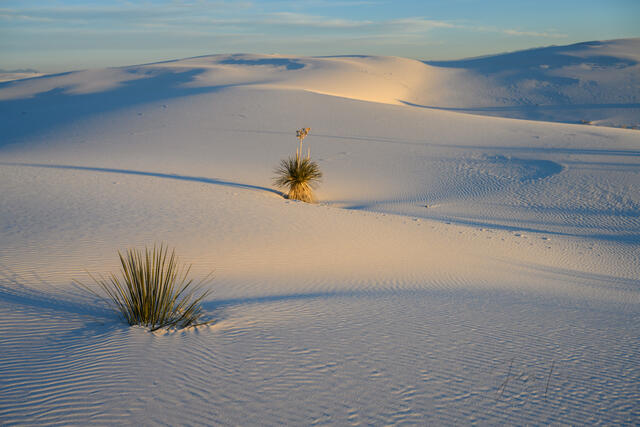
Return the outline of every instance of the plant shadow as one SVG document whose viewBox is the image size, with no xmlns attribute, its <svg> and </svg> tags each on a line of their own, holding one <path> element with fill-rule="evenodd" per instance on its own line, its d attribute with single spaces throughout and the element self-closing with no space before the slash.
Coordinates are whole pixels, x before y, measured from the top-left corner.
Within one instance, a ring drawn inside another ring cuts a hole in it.
<svg viewBox="0 0 640 427">
<path fill-rule="evenodd" d="M 20 163 L 0 162 L 0 165 L 9 166 L 29 167 L 85 171 L 105 173 L 121 174 L 141 176 L 146 176 L 158 178 L 197 182 L 222 186 L 272 193 L 279 196 L 283 196 L 282 192 L 271 188 L 249 184 L 246 184 L 230 181 L 212 178 L 183 175 L 141 171 L 127 169 L 107 168 L 83 166 L 46 164 L 28 163 Z"/>
<path fill-rule="evenodd" d="M 100 321 L 108 321 L 114 318 L 116 313 L 98 301 L 90 298 L 88 293 L 83 295 L 83 290 L 74 285 L 76 292 L 65 294 L 64 299 L 52 292 L 47 292 L 41 289 L 25 284 L 32 281 L 23 278 L 6 267 L 0 270 L 0 301 L 25 308 L 40 313 L 46 311 L 65 316 L 90 317 Z M 34 274 L 41 287 L 52 288 L 49 284 Z"/>
</svg>

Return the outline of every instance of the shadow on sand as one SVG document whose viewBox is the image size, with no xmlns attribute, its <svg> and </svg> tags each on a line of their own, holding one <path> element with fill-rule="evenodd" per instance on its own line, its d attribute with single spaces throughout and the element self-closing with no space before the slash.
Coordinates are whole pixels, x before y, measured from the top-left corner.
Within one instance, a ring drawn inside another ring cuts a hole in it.
<svg viewBox="0 0 640 427">
<path fill-rule="evenodd" d="M 104 321 L 113 318 L 114 312 L 103 305 L 88 303 L 88 299 L 81 296 L 82 289 L 78 286 L 74 285 L 78 291 L 72 294 L 66 293 L 64 299 L 52 293 L 27 285 L 26 281 L 13 272 L 8 267 L 4 266 L 0 271 L 0 302 L 7 303 L 27 308 L 39 312 L 46 310 L 60 313 L 66 315 L 74 315 L 84 317 L 89 316 L 98 320 Z M 38 278 L 41 286 L 52 289 L 50 285 L 45 281 Z"/>
<path fill-rule="evenodd" d="M 41 168 L 75 170 L 96 172 L 145 176 L 168 179 L 197 182 L 222 186 L 272 193 L 280 196 L 284 196 L 282 192 L 271 188 L 222 180 L 218 179 L 202 177 L 198 177 L 182 175 L 140 171 L 125 169 L 107 168 L 67 165 L 42 164 L 20 163 L 12 163 L 0 162 L 0 165 Z"/>
<path fill-rule="evenodd" d="M 505 84 L 509 84 L 528 79 L 540 80 L 555 85 L 578 84 L 578 79 L 555 75 L 548 72 L 558 69 L 586 64 L 592 68 L 598 69 L 609 68 L 620 69 L 634 66 L 639 63 L 631 58 L 597 54 L 599 53 L 589 54 L 594 49 L 603 43 L 597 42 L 586 42 L 565 46 L 556 46 L 537 48 L 514 52 L 459 60 L 443 61 L 422 61 L 426 64 L 438 67 L 465 69 L 486 76 L 494 76 Z"/>
<path fill-rule="evenodd" d="M 152 71 L 133 68 L 125 71 L 130 79 L 125 76 L 114 88 L 88 93 L 69 93 L 69 83 L 55 79 L 73 73 L 67 73 L 37 77 L 29 80 L 50 80 L 52 89 L 43 90 L 35 95 L 0 101 L 0 127 L 3 131 L 0 146 L 10 143 L 16 143 L 38 134 L 44 133 L 53 128 L 61 127 L 85 118 L 125 108 L 134 108 L 141 104 L 158 103 L 159 109 L 162 103 L 171 99 L 194 95 L 213 93 L 236 85 L 226 85 L 193 87 L 189 85 L 205 70 L 197 69 L 186 71 L 179 71 L 168 69 L 157 69 Z M 9 89 L 14 85 L 24 84 L 25 80 L 0 83 L 0 90 Z"/>
</svg>

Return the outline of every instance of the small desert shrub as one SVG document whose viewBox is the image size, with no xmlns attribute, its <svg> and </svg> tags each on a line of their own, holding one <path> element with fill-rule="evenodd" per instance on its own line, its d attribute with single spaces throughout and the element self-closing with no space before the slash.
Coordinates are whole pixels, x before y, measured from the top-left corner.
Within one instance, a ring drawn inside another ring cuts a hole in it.
<svg viewBox="0 0 640 427">
<path fill-rule="evenodd" d="M 103 299 L 121 313 L 129 325 L 141 325 L 153 330 L 172 326 L 181 328 L 209 323 L 200 321 L 202 314 L 201 302 L 211 291 L 201 292 L 202 285 L 210 278 L 211 274 L 195 285 L 188 277 L 191 266 L 181 265 L 173 249 L 170 254 L 165 245 L 156 246 L 152 249 L 146 248 L 142 250 L 130 249 L 124 254 L 118 252 L 121 264 L 120 277 L 112 272 L 107 278 L 90 275 L 107 296 L 97 293 L 87 286 L 76 281 L 80 285 L 95 295 Z"/>
<path fill-rule="evenodd" d="M 288 189 L 287 198 L 312 203 L 315 199 L 313 194 L 312 187 L 316 185 L 323 176 L 317 164 L 309 158 L 290 157 L 287 159 L 283 159 L 279 167 L 276 171 L 276 175 L 275 184 Z"/>
<path fill-rule="evenodd" d="M 296 135 L 299 140 L 300 145 L 296 152 L 295 157 L 290 157 L 282 160 L 280 165 L 276 170 L 275 185 L 289 189 L 288 190 L 287 198 L 312 203 L 315 201 L 312 189 L 318 184 L 322 177 L 322 173 L 316 163 L 310 159 L 310 151 L 309 149 L 306 157 L 302 157 L 302 143 L 304 138 L 308 135 L 310 128 L 303 128 L 296 131 Z"/>
</svg>

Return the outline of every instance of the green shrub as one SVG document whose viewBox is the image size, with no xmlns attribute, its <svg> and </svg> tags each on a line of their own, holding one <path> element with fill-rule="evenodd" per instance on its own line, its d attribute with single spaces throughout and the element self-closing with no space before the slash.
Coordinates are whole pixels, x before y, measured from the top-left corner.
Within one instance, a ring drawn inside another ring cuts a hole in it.
<svg viewBox="0 0 640 427">
<path fill-rule="evenodd" d="M 120 312 L 129 325 L 142 325 L 153 331 L 161 328 L 174 327 L 182 328 L 210 323 L 200 321 L 202 314 L 201 302 L 211 291 L 201 292 L 203 284 L 211 277 L 211 273 L 195 285 L 193 280 L 188 278 L 191 266 L 181 265 L 173 249 L 170 254 L 165 244 L 152 249 L 146 248 L 144 250 L 130 249 L 124 254 L 118 252 L 121 265 L 120 276 L 112 273 L 107 277 L 90 275 L 106 295 L 101 295 L 82 283 L 75 281 L 80 285 L 95 295 L 103 299 L 110 305 Z"/>
</svg>

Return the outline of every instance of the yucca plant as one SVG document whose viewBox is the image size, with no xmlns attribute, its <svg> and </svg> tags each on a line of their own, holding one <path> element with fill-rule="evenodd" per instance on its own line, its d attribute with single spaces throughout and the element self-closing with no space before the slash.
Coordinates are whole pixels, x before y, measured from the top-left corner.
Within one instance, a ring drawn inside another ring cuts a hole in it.
<svg viewBox="0 0 640 427">
<path fill-rule="evenodd" d="M 308 135 L 310 128 L 303 128 L 296 131 L 296 135 L 300 142 L 299 148 L 296 151 L 295 157 L 291 157 L 282 160 L 280 165 L 276 170 L 275 185 L 289 189 L 288 190 L 287 198 L 312 203 L 316 200 L 313 194 L 313 189 L 320 181 L 322 177 L 322 173 L 316 163 L 310 159 L 310 150 L 308 149 L 307 157 L 302 157 L 302 143 L 304 138 Z"/>
<path fill-rule="evenodd" d="M 208 290 L 202 291 L 203 284 L 211 277 L 212 272 L 196 284 L 188 277 L 191 267 L 180 263 L 173 249 L 169 254 L 167 247 L 163 244 L 149 249 L 128 249 L 125 254 L 118 252 L 121 265 L 120 276 L 112 273 L 106 277 L 89 275 L 106 295 L 99 294 L 83 283 L 75 281 L 80 285 L 95 295 L 103 299 L 110 305 L 120 312 L 129 325 L 142 325 L 153 331 L 161 328 L 174 327 L 182 328 L 210 323 L 200 321 L 202 314 L 201 301 L 212 291 Z"/>
<path fill-rule="evenodd" d="M 281 165 L 276 171 L 277 176 L 275 182 L 276 185 L 288 188 L 287 198 L 297 200 L 311 203 L 315 201 L 312 188 L 321 178 L 322 174 L 317 164 L 308 158 L 289 157 L 291 158 L 281 160 Z"/>
</svg>

